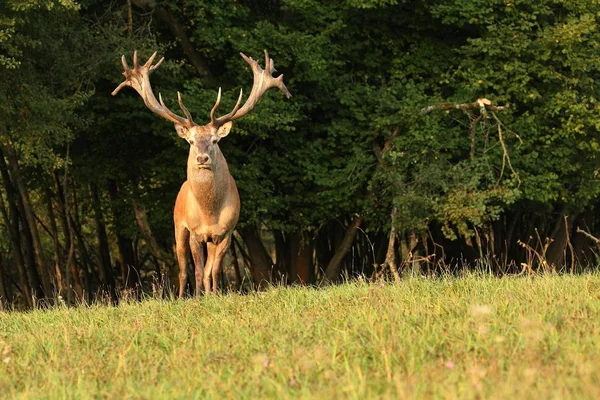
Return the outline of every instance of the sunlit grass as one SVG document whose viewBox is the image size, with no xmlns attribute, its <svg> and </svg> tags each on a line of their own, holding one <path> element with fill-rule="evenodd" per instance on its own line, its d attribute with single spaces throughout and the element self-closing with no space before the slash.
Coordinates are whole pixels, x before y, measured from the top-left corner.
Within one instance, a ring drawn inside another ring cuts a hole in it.
<svg viewBox="0 0 600 400">
<path fill-rule="evenodd" d="M 0 313 L 0 397 L 33 398 L 344 398 L 593 398 L 600 398 L 600 275 L 499 278 L 475 276 L 434 280 L 410 279 L 394 285 L 357 283 L 321 288 L 275 288 L 260 294 L 215 296 L 181 301 L 148 300 L 123 304 L 116 308 L 101 306 L 57 309 L 24 313 Z"/>
</svg>

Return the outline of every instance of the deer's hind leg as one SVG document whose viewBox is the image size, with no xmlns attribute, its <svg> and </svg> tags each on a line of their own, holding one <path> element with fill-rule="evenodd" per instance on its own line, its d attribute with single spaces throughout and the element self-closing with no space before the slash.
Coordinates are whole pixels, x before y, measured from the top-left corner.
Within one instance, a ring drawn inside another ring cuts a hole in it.
<svg viewBox="0 0 600 400">
<path fill-rule="evenodd" d="M 190 234 L 187 228 L 181 226 L 179 227 L 176 226 L 175 231 L 176 249 L 176 253 L 179 269 L 179 290 L 178 297 L 182 299 L 187 281 L 187 271 L 188 249 L 188 239 Z"/>
<path fill-rule="evenodd" d="M 192 256 L 194 261 L 195 271 L 195 280 L 196 284 L 195 289 L 195 295 L 196 297 L 200 296 L 203 283 L 204 276 L 205 256 L 203 245 L 203 243 L 197 240 L 194 235 L 190 235 L 189 239 Z"/>
</svg>

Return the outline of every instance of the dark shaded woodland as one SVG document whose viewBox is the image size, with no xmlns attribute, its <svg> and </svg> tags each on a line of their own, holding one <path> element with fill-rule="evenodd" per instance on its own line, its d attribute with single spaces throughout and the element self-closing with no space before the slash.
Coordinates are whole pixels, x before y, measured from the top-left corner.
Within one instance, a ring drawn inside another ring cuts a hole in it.
<svg viewBox="0 0 600 400">
<path fill-rule="evenodd" d="M 593 0 L 490 1 L 476 0 L 314 0 L 113 0 L 10 0 L 0 4 L 0 307 L 25 308 L 62 301 L 69 304 L 153 293 L 164 296 L 177 284 L 172 215 L 176 194 L 185 178 L 188 144 L 176 135 L 173 125 L 151 113 L 132 89 L 123 89 L 117 97 L 109 95 L 122 80 L 121 54 L 130 57 L 136 48 L 144 61 L 155 51 L 166 60 L 153 75 L 153 85 L 171 109 L 177 109 L 177 90 L 182 93 L 195 121 L 207 121 L 219 87 L 223 90 L 223 109 L 232 109 L 241 87 L 248 94 L 252 75 L 240 52 L 260 60 L 264 49 L 268 49 L 294 98 L 290 101 L 274 89 L 263 97 L 251 116 L 235 122 L 232 133 L 219 143 L 240 191 L 241 215 L 221 278 L 227 290 L 251 290 L 266 283 L 309 284 L 355 277 L 398 279 L 407 274 L 432 275 L 479 267 L 499 275 L 555 271 L 575 273 L 597 268 L 600 245 L 600 110 L 596 82 L 600 77 L 600 6 Z"/>
</svg>

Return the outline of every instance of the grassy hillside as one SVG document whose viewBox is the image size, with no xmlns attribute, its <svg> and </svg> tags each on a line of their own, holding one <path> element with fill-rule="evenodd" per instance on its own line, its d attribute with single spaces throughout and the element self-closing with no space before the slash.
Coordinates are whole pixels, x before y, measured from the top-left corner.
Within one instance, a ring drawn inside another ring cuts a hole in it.
<svg viewBox="0 0 600 400">
<path fill-rule="evenodd" d="M 533 398 L 600 398 L 600 275 L 500 279 L 478 276 L 433 280 L 411 279 L 398 285 L 350 284 L 320 289 L 298 288 L 278 288 L 248 296 L 230 295 L 175 301 L 148 300 L 114 307 L 97 306 L 24 313 L 0 313 L 0 396 L 20 398 L 312 398 L 480 398 Z"/>
</svg>

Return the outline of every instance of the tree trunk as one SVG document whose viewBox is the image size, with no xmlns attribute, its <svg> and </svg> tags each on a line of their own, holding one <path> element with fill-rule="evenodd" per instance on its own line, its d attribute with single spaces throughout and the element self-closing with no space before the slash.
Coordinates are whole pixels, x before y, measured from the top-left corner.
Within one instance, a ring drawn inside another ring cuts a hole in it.
<svg viewBox="0 0 600 400">
<path fill-rule="evenodd" d="M 315 268 L 319 277 L 322 273 L 329 262 L 333 256 L 335 249 L 331 246 L 332 226 L 332 221 L 330 221 L 321 228 L 318 233 L 313 243 L 314 250 L 315 256 L 314 262 L 316 263 Z"/>
<path fill-rule="evenodd" d="M 338 279 L 341 271 L 342 262 L 344 258 L 350 250 L 359 227 L 363 220 L 364 216 L 362 215 L 357 215 L 346 231 L 343 238 L 334 255 L 327 267 L 325 271 L 325 279 L 332 281 Z"/>
<path fill-rule="evenodd" d="M 546 255 L 546 259 L 549 265 L 554 266 L 556 270 L 561 270 L 565 265 L 567 261 L 567 253 L 571 244 L 571 234 L 573 226 L 573 221 L 578 218 L 578 214 L 571 216 L 567 216 L 563 211 L 558 215 L 554 229 L 550 236 L 553 240 L 552 244 L 549 247 Z"/>
<path fill-rule="evenodd" d="M 23 208 L 24 216 L 31 235 L 34 254 L 45 296 L 48 302 L 52 304 L 53 284 L 52 279 L 45 256 L 31 203 L 28 192 L 21 174 L 18 164 L 16 152 L 12 146 L 8 144 L 1 144 L 2 150 L 7 157 L 11 175 L 20 196 Z"/>
<path fill-rule="evenodd" d="M 105 285 L 110 295 L 113 302 L 116 301 L 115 281 L 112 269 L 109 246 L 103 214 L 97 186 L 93 183 L 89 183 L 89 188 L 93 211 L 94 211 L 94 217 L 98 239 L 99 262 L 98 269 L 102 284 Z"/>
<path fill-rule="evenodd" d="M 236 249 L 236 241 L 232 240 L 231 246 L 232 258 L 235 276 L 235 283 L 236 291 L 240 292 L 242 285 L 242 279 L 240 269 L 239 261 Z"/>
<path fill-rule="evenodd" d="M 306 234 L 299 228 L 290 238 L 289 243 L 291 259 L 290 265 L 291 275 L 290 273 L 291 283 L 300 284 L 309 284 L 313 282 L 314 272 L 313 273 L 312 252 L 312 247 L 306 239 Z"/>
<path fill-rule="evenodd" d="M 68 175 L 68 168 L 65 169 L 63 184 L 65 202 L 65 206 L 68 216 L 67 220 L 69 232 L 72 242 L 77 238 L 77 243 L 79 251 L 81 267 L 78 266 L 72 252 L 68 259 L 73 261 L 67 265 L 70 265 L 73 289 L 79 300 L 82 299 L 84 294 L 92 295 L 89 271 L 92 262 L 83 237 L 81 219 L 79 216 L 79 207 L 75 182 L 72 176 Z M 69 181 L 72 190 L 68 193 Z M 69 148 L 67 145 L 67 159 L 69 156 Z"/>
<path fill-rule="evenodd" d="M 417 276 L 421 274 L 421 266 L 418 260 L 419 256 L 419 251 L 417 248 L 419 241 L 418 237 L 415 231 L 410 231 L 408 238 L 408 243 L 410 250 L 409 254 L 411 259 L 411 273 L 413 276 Z"/>
<path fill-rule="evenodd" d="M 59 242 L 58 231 L 52 200 L 52 195 L 50 190 L 47 186 L 44 190 L 44 199 L 46 203 L 48 218 L 50 222 L 50 233 L 52 237 L 54 265 L 55 273 L 56 276 L 58 293 L 62 295 L 64 290 L 63 275 L 64 268 L 62 264 L 63 256 Z"/>
<path fill-rule="evenodd" d="M 397 207 L 394 206 L 391 215 L 391 225 L 388 246 L 386 254 L 385 264 L 392 274 L 396 282 L 400 282 L 400 276 L 397 269 L 396 260 L 396 249 L 395 245 L 396 241 L 396 230 L 395 223 L 396 221 Z"/>
<path fill-rule="evenodd" d="M 132 0 L 133 4 L 146 10 L 153 10 L 160 19 L 166 24 L 190 62 L 195 68 L 199 75 L 209 84 L 214 85 L 214 77 L 205 59 L 200 52 L 198 52 L 185 31 L 185 27 L 169 9 L 157 6 L 156 1 L 146 0 Z"/>
<path fill-rule="evenodd" d="M 246 226 L 238 230 L 244 241 L 248 250 L 248 255 L 250 259 L 251 270 L 251 274 L 256 288 L 260 290 L 265 288 L 268 284 L 272 282 L 271 277 L 273 262 L 262 242 L 257 228 L 252 225 L 246 225 Z"/>
<path fill-rule="evenodd" d="M 128 224 L 124 221 L 124 214 L 120 208 L 121 199 L 119 193 L 119 186 L 115 180 L 108 183 L 108 191 L 111 202 L 111 206 L 115 228 L 115 233 L 117 240 L 117 244 L 119 251 L 118 255 L 121 274 L 121 280 L 126 287 L 133 288 L 137 287 L 140 283 L 137 263 L 133 246 L 132 240 L 125 235 Z"/>
<path fill-rule="evenodd" d="M 91 294 L 91 286 L 89 281 L 88 270 L 91 262 L 81 231 L 81 226 L 73 217 L 69 212 L 67 220 L 71 246 L 69 253 L 67 266 L 70 268 L 70 274 L 68 274 L 70 285 L 79 300 L 83 299 L 84 293 L 83 287 L 85 286 L 85 293 Z M 83 267 L 79 268 L 75 259 L 74 254 L 75 239 L 76 237 L 79 250 L 80 258 L 83 263 Z M 78 206 L 76 202 L 76 198 L 73 190 L 73 210 L 77 211 Z M 65 197 L 67 201 L 65 204 L 68 212 L 69 207 L 68 195 L 65 191 Z M 82 281 L 82 276 L 83 274 L 83 284 Z M 65 181 L 65 188 L 67 185 Z"/>
<path fill-rule="evenodd" d="M 21 204 L 19 202 L 18 206 L 20 218 L 16 221 L 17 226 L 22 225 L 19 234 L 25 261 L 27 278 L 32 289 L 32 293 L 36 298 L 31 300 L 33 301 L 45 298 L 44 297 L 43 289 L 36 264 L 31 234 L 26 223 L 23 221 Z"/>
<path fill-rule="evenodd" d="M 10 194 L 14 189 L 10 183 L 5 180 L 9 177 L 4 175 L 5 172 L 4 157 L 0 152 L 0 168 L 2 168 L 2 174 L 5 181 L 5 188 L 7 192 L 7 200 L 9 204 L 8 210 L 0 192 L 0 206 L 4 222 L 8 229 L 9 233 L 9 238 L 11 245 L 11 250 L 12 260 L 16 263 L 18 272 L 20 289 L 24 297 L 28 307 L 33 307 L 32 295 L 30 285 L 27 278 L 25 261 L 21 251 L 21 240 L 19 230 L 19 220 L 17 208 L 15 204 L 14 194 Z"/>
<path fill-rule="evenodd" d="M 67 176 L 62 176 L 62 183 L 58 170 L 52 172 L 53 177 L 61 226 L 65 240 L 64 271 L 63 282 L 67 297 L 68 304 L 75 304 L 74 294 L 80 299 L 83 291 L 81 288 L 81 280 L 79 276 L 75 255 L 75 234 L 72 225 L 72 219 L 68 210 Z M 89 295 L 89 288 L 86 284 L 86 291 Z"/>
<path fill-rule="evenodd" d="M 175 268 L 175 260 L 173 256 L 168 253 L 159 245 L 151 231 L 145 207 L 138 199 L 133 199 L 132 202 L 135 214 L 137 224 L 143 236 L 153 255 L 161 265 L 161 271 L 165 277 L 167 276 L 172 268 Z"/>
<path fill-rule="evenodd" d="M 65 281 L 65 285 L 67 292 L 67 300 L 69 304 L 74 304 L 74 293 L 72 281 L 73 281 L 72 277 L 77 276 L 76 272 L 75 253 L 75 246 L 73 230 L 68 222 L 68 238 L 69 236 L 68 243 L 69 246 L 67 256 L 65 263 L 68 269 L 65 274 L 66 278 Z M 70 216 L 68 220 L 70 220 Z"/>
<path fill-rule="evenodd" d="M 11 298 L 9 294 L 8 285 L 5 283 L 9 274 L 7 269 L 4 264 L 3 260 L 0 259 L 0 311 L 4 311 L 6 306 L 11 303 Z"/>
<path fill-rule="evenodd" d="M 14 186 L 9 173 L 2 147 L 0 145 L 0 170 L 3 179 L 9 205 L 10 217 L 10 222 L 9 226 L 13 248 L 13 254 L 19 266 L 20 280 L 28 306 L 33 307 L 33 297 L 39 299 L 43 297 L 42 287 L 35 264 L 35 258 L 31 250 L 33 246 L 28 246 L 30 243 L 28 239 L 23 247 L 23 240 L 30 237 L 26 224 L 22 223 L 24 233 L 22 235 L 19 229 L 22 219 L 22 202 L 19 198 L 19 194 Z M 25 252 L 23 256 L 22 250 Z"/>
<path fill-rule="evenodd" d="M 70 238 L 68 226 L 67 216 L 67 212 L 65 208 L 65 189 L 60 181 L 60 177 L 58 171 L 54 170 L 52 174 L 53 175 L 54 185 L 57 201 L 59 215 L 59 219 L 62 230 L 63 236 L 66 242 L 64 247 L 66 252 L 70 245 Z"/>
<path fill-rule="evenodd" d="M 276 261 L 274 271 L 272 278 L 273 282 L 282 282 L 285 284 L 289 283 L 291 274 L 291 270 L 290 265 L 291 261 L 291 257 L 285 233 L 280 230 L 275 230 L 274 233 L 275 245 Z"/>
<path fill-rule="evenodd" d="M 523 249 L 519 246 L 513 246 L 513 243 L 517 243 L 513 238 L 517 225 L 520 221 L 522 212 L 518 209 L 517 212 L 513 214 L 509 214 L 508 218 L 510 218 L 509 222 L 506 227 L 502 243 L 504 244 L 504 258 L 500 260 L 503 265 L 508 265 L 510 261 L 519 259 L 519 253 Z"/>
</svg>

